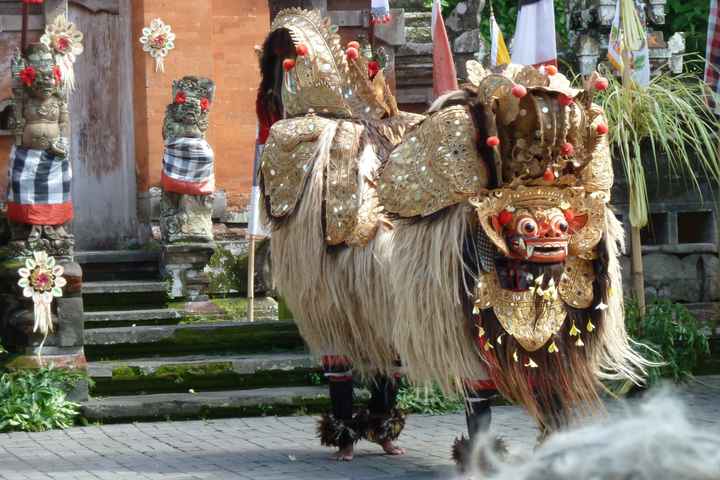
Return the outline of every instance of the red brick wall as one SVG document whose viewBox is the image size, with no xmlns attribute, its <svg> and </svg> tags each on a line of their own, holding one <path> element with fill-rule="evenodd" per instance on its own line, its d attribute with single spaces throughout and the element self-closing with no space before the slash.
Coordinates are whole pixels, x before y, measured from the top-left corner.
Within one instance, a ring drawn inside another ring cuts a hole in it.
<svg viewBox="0 0 720 480">
<path fill-rule="evenodd" d="M 165 107 L 171 100 L 171 81 L 186 75 L 208 76 L 217 83 L 216 97 L 210 116 L 210 127 L 208 139 L 216 153 L 216 174 L 218 188 L 227 191 L 230 206 L 245 207 L 251 186 L 256 126 L 254 106 L 256 89 L 259 82 L 259 70 L 254 50 L 255 44 L 261 44 L 269 29 L 268 2 L 257 0 L 141 0 L 133 2 L 133 40 L 139 38 L 143 27 L 148 25 L 156 17 L 171 25 L 176 35 L 175 47 L 165 59 L 165 72 L 155 72 L 153 60 L 137 45 L 134 54 L 136 160 L 138 175 L 138 191 L 142 192 L 159 183 L 163 142 L 161 133 Z"/>
</svg>

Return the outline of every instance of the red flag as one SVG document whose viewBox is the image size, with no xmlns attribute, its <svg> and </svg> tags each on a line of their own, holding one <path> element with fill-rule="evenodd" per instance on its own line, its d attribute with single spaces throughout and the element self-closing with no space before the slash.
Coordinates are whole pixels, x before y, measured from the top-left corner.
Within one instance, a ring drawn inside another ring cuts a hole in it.
<svg viewBox="0 0 720 480">
<path fill-rule="evenodd" d="M 432 12 L 432 23 L 431 30 L 433 41 L 433 94 L 435 98 L 449 91 L 458 90 L 457 74 L 452 53 L 452 51 L 442 15 L 442 8 L 440 4 L 440 0 L 434 0 Z"/>
</svg>

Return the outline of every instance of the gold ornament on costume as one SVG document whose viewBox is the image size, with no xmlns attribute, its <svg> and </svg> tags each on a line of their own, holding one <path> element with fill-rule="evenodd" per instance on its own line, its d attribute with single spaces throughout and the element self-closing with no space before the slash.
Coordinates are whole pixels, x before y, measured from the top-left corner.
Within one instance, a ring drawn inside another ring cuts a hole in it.
<svg viewBox="0 0 720 480">
<path fill-rule="evenodd" d="M 507 65 L 491 70 L 484 69 L 477 61 L 469 61 L 467 65 L 468 77 L 477 90 L 480 100 L 493 115 L 486 116 L 488 133 L 497 137 L 499 141 L 494 146 L 494 160 L 502 174 L 502 183 L 533 185 L 559 184 L 571 186 L 583 185 L 588 191 L 602 190 L 608 194 L 612 181 L 612 168 L 607 147 L 607 137 L 597 125 L 606 124 L 601 109 L 591 103 L 593 90 L 574 89 L 567 78 L 560 74 L 548 75 L 531 66 Z"/>
<path fill-rule="evenodd" d="M 449 206 L 462 202 L 483 189 L 488 183 L 488 171 L 479 157 L 475 143 L 475 129 L 472 118 L 465 107 L 457 106 L 444 109 L 432 115 L 417 128 L 392 152 L 379 180 L 379 194 L 381 202 L 387 211 L 406 217 L 429 215 Z"/>
<path fill-rule="evenodd" d="M 549 295 L 538 296 L 537 290 L 513 291 L 502 288 L 495 273 L 485 273 L 480 277 L 476 290 L 476 297 L 481 300 L 482 308 L 491 308 L 497 317 L 505 332 L 512 337 L 528 352 L 534 352 L 541 348 L 562 328 L 566 315 L 565 306 L 553 287 L 548 287 Z M 499 337 L 497 342 L 501 344 Z"/>
<path fill-rule="evenodd" d="M 272 133 L 268 140 L 263 153 L 262 170 L 262 177 L 266 194 L 270 201 L 270 214 L 274 217 L 280 218 L 292 214 L 303 191 L 305 184 L 313 166 L 313 157 L 316 147 L 316 143 L 323 130 L 333 121 L 322 117 L 308 116 L 300 119 L 281 120 L 273 126 Z"/>
<path fill-rule="evenodd" d="M 329 18 L 322 18 L 319 12 L 293 8 L 280 11 L 273 22 L 271 30 L 287 29 L 296 48 L 300 48 L 299 54 L 293 59 L 285 73 L 282 95 L 287 116 L 291 117 L 306 114 L 312 109 L 320 114 L 343 118 L 380 119 L 398 113 L 397 104 L 386 83 L 382 71 L 378 72 L 371 80 L 368 75 L 368 60 L 360 56 L 348 59 L 336 27 L 332 25 Z"/>
</svg>

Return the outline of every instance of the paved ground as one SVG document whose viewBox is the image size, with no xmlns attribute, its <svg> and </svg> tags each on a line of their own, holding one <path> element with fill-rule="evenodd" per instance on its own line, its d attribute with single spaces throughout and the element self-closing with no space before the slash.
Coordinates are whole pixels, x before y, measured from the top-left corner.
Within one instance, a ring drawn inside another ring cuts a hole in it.
<svg viewBox="0 0 720 480">
<path fill-rule="evenodd" d="M 378 448 L 367 443 L 360 444 L 356 460 L 351 463 L 338 463 L 329 460 L 330 451 L 320 448 L 314 434 L 314 418 L 305 417 L 233 419 L 226 420 L 101 426 L 33 434 L 17 433 L 0 435 L 0 478 L 10 480 L 39 479 L 74 480 L 99 479 L 166 480 L 233 479 L 248 480 L 303 479 L 322 480 L 349 479 L 378 480 L 382 479 L 421 480 L 452 477 L 454 471 L 449 458 L 449 447 L 454 437 L 464 431 L 464 417 L 459 414 L 433 417 L 411 416 L 401 442 L 409 452 L 404 458 L 380 456 Z M 683 388 L 680 395 L 689 406 L 691 420 L 701 426 L 720 433 L 720 377 L 702 377 L 702 383 Z M 536 432 L 529 419 L 516 407 L 500 407 L 494 410 L 493 428 L 509 442 L 511 450 L 517 452 L 533 447 Z"/>
</svg>

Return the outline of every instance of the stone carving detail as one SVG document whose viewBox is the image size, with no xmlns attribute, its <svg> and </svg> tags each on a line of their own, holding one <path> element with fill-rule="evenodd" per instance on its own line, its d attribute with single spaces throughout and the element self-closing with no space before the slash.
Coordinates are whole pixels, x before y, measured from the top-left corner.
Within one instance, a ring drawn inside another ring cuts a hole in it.
<svg viewBox="0 0 720 480">
<path fill-rule="evenodd" d="M 587 75 L 596 69 L 599 62 L 603 62 L 606 58 L 610 28 L 615 15 L 617 0 L 571 0 L 568 4 L 570 35 L 569 43 L 579 65 L 581 74 Z M 647 25 L 647 34 L 651 65 L 653 70 L 666 63 L 671 57 L 671 52 L 661 30 L 665 22 L 665 10 L 666 0 L 636 0 L 642 22 Z"/>
<path fill-rule="evenodd" d="M 161 203 L 160 225 L 163 241 L 167 243 L 186 242 L 211 242 L 213 238 L 212 227 L 213 195 L 215 187 L 214 172 L 214 152 L 206 140 L 209 112 L 214 95 L 215 85 L 211 79 L 188 76 L 173 82 L 173 102 L 167 106 L 163 130 L 163 135 L 165 142 L 162 177 L 163 193 Z"/>
</svg>

